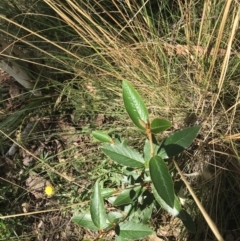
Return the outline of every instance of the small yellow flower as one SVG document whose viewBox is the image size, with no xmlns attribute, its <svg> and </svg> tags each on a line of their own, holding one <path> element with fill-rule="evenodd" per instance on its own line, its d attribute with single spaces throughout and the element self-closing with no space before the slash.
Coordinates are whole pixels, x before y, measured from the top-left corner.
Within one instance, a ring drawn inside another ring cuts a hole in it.
<svg viewBox="0 0 240 241">
<path fill-rule="evenodd" d="M 45 190 L 45 194 L 48 196 L 46 197 L 50 197 L 53 196 L 55 191 L 54 190 L 54 189 L 52 185 L 46 185 Z"/>
</svg>

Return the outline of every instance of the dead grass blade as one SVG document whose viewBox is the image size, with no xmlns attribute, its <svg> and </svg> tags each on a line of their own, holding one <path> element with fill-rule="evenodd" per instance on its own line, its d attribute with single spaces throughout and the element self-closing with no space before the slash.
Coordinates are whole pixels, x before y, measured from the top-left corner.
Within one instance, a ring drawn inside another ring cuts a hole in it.
<svg viewBox="0 0 240 241">
<path fill-rule="evenodd" d="M 214 52 L 213 57 L 211 61 L 210 67 L 207 74 L 207 81 L 211 81 L 210 79 L 212 75 L 216 60 L 217 60 L 218 54 L 218 53 L 222 39 L 223 35 L 223 32 L 228 18 L 231 5 L 232 1 L 233 0 L 227 0 L 226 3 L 223 14 L 221 23 L 219 28 L 218 33 L 216 40 L 216 43 L 214 47 Z"/>
<path fill-rule="evenodd" d="M 227 48 L 222 66 L 221 70 L 221 74 L 218 83 L 218 92 L 212 107 L 212 111 L 214 110 L 215 106 L 221 92 L 228 68 L 228 66 L 230 58 L 232 46 L 236 32 L 237 32 L 240 19 L 240 7 L 238 7 L 237 12 L 234 18 L 233 25 L 231 30 L 230 35 L 227 46 Z"/>
</svg>

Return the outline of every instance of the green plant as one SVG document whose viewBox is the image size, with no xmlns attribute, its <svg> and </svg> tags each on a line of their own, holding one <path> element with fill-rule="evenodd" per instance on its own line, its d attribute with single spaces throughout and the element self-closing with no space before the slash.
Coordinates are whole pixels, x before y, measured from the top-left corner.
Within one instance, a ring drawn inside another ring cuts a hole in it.
<svg viewBox="0 0 240 241">
<path fill-rule="evenodd" d="M 148 111 L 143 101 L 137 92 L 127 81 L 123 81 L 123 98 L 125 107 L 131 119 L 138 128 L 146 133 L 147 137 L 143 150 L 143 155 L 136 150 L 127 145 L 126 141 L 123 141 L 118 138 L 111 138 L 109 135 L 99 131 L 94 131 L 93 136 L 104 143 L 101 148 L 104 153 L 112 160 L 122 166 L 122 180 L 125 184 L 123 189 L 104 188 L 104 182 L 99 179 L 95 183 L 90 203 L 90 213 L 75 214 L 72 219 L 75 222 L 85 228 L 99 231 L 99 238 L 105 235 L 111 230 L 115 230 L 117 240 L 143 238 L 154 233 L 147 223 L 151 218 L 153 210 L 159 205 L 170 214 L 179 218 L 190 232 L 195 233 L 195 226 L 191 217 L 182 207 L 174 189 L 174 184 L 173 179 L 175 170 L 170 170 L 169 166 L 171 162 L 171 158 L 178 155 L 185 149 L 189 147 L 200 130 L 200 126 L 192 126 L 176 132 L 168 136 L 159 146 L 154 135 L 162 132 L 171 127 L 171 122 L 164 119 L 156 118 L 150 122 Z M 119 207 L 118 211 L 110 212 L 106 213 L 106 208 L 104 204 L 104 198 L 113 206 Z"/>
</svg>

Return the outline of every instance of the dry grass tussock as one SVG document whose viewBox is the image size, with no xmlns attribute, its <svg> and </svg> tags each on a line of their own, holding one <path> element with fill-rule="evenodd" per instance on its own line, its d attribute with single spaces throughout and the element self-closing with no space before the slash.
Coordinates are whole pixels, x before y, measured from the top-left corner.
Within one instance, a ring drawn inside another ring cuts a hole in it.
<svg viewBox="0 0 240 241">
<path fill-rule="evenodd" d="M 239 36 L 240 4 L 236 1 L 178 1 L 174 1 L 170 4 L 159 1 L 103 1 L 91 0 L 85 1 L 71 0 L 67 1 L 45 0 L 36 2 L 15 1 L 20 11 L 16 15 L 16 5 L 7 1 L 2 1 L 0 20 L 0 36 L 12 46 L 18 46 L 32 56 L 21 60 L 39 67 L 36 87 L 49 94 L 46 85 L 54 90 L 54 108 L 59 110 L 65 101 L 76 100 L 77 104 L 85 102 L 86 96 L 93 101 L 110 96 L 111 100 L 101 104 L 102 112 L 112 112 L 120 110 L 122 103 L 119 99 L 121 94 L 120 85 L 122 79 L 127 79 L 138 89 L 149 107 L 152 116 L 161 116 L 173 121 L 175 130 L 189 125 L 202 124 L 202 129 L 194 147 L 178 160 L 184 173 L 197 173 L 196 176 L 187 177 L 194 190 L 221 232 L 228 241 L 231 235 L 235 241 L 239 234 L 240 215 L 238 215 L 240 195 L 239 139 L 240 117 L 239 59 L 240 55 Z M 187 207 L 196 218 L 198 234 L 188 240 L 212 240 L 213 236 L 186 191 Z M 125 128 L 127 117 L 120 112 L 117 122 Z M 1 53 L 1 58 L 17 59 L 13 55 L 7 56 Z M 182 240 L 188 236 L 184 233 L 174 240 Z M 3 13 L 3 7 L 9 9 L 8 15 Z M 58 171 L 54 169 L 54 173 L 58 176 Z M 5 135 L 12 135 L 4 130 Z M 55 76 L 63 76 L 56 80 Z M 89 104 L 86 100 L 85 107 Z"/>
</svg>

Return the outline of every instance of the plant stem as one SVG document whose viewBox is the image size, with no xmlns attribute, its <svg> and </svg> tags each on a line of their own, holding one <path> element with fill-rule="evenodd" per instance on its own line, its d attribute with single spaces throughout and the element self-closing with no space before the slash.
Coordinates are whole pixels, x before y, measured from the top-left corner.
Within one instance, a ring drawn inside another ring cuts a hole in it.
<svg viewBox="0 0 240 241">
<path fill-rule="evenodd" d="M 146 125 L 146 130 L 147 138 L 149 139 L 150 145 L 150 152 L 152 158 L 154 155 L 154 150 L 153 146 L 152 135 L 149 120 L 148 123 Z"/>
</svg>

